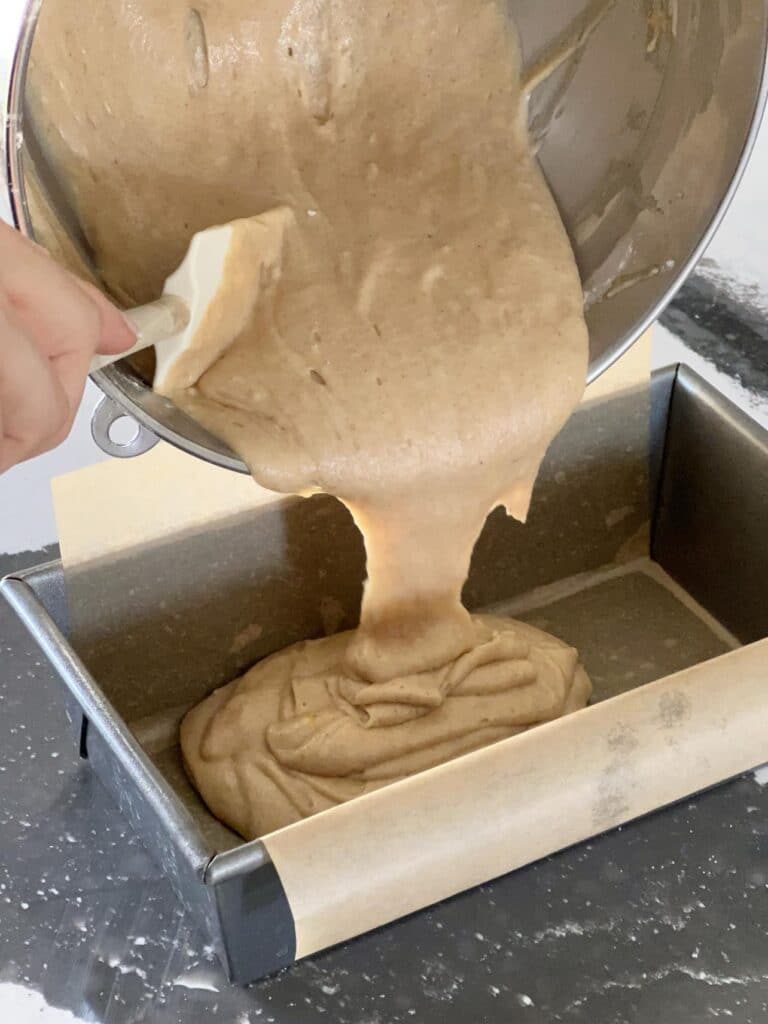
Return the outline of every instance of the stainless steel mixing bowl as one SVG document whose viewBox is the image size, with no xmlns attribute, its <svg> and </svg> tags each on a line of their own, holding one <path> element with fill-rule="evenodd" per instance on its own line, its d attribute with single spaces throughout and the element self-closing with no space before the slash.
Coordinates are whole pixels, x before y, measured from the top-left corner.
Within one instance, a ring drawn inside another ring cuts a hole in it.
<svg viewBox="0 0 768 1024">
<path fill-rule="evenodd" d="M 656 318 L 694 265 L 728 204 L 748 158 L 766 99 L 766 42 L 768 30 L 768 0 L 508 0 L 520 32 L 525 64 L 532 78 L 542 78 L 531 97 L 530 120 L 542 164 L 574 244 L 584 282 L 591 341 L 590 379 L 597 377 Z M 102 412 L 97 437 L 114 454 L 131 454 L 146 447 L 155 435 L 220 466 L 246 471 L 240 459 L 171 404 L 155 394 L 131 367 L 122 363 L 94 376 L 97 384 L 116 405 Z M 24 83 L 40 3 L 57 0 L 2 0 L 0 11 L 0 102 L 4 103 L 3 162 L 8 187 L 0 192 L 0 214 L 30 235 L 36 233 L 25 191 Z M 132 415 L 145 431 L 131 447 L 115 448 L 103 436 L 119 408 Z M 580 38 L 581 44 L 565 57 L 560 43 Z"/>
</svg>

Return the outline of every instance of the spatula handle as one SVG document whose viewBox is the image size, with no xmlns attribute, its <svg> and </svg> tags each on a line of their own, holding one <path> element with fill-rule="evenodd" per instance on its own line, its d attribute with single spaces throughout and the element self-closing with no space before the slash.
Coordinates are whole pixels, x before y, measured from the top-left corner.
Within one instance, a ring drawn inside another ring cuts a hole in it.
<svg viewBox="0 0 768 1024">
<path fill-rule="evenodd" d="M 187 304 L 177 296 L 166 295 L 155 302 L 126 311 L 125 315 L 136 331 L 137 341 L 128 351 L 115 355 L 97 355 L 91 363 L 91 372 L 95 372 L 138 352 L 174 337 L 180 333 L 188 326 L 190 313 Z"/>
</svg>

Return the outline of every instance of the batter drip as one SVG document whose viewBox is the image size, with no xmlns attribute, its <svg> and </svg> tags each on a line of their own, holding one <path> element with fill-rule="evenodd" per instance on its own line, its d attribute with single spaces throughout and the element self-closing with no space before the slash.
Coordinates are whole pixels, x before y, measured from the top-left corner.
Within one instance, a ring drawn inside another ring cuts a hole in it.
<svg viewBox="0 0 768 1024">
<path fill-rule="evenodd" d="M 348 505 L 365 537 L 369 574 L 358 631 L 279 653 L 193 710 L 182 727 L 182 744 L 190 774 L 214 813 L 250 838 L 395 779 L 584 705 L 590 688 L 573 651 L 520 623 L 471 617 L 460 601 L 473 546 L 488 513 L 499 504 L 524 521 L 541 459 L 582 395 L 589 354 L 580 280 L 565 229 L 530 148 L 516 32 L 501 0 L 263 0 L 254 19 L 251 0 L 223 0 L 192 20 L 181 0 L 104 2 L 83 23 L 78 0 L 44 5 L 33 71 L 34 112 L 62 169 L 106 283 L 131 302 L 155 297 L 195 230 L 243 216 L 263 227 L 264 248 L 245 247 L 231 276 L 254 294 L 252 317 L 238 338 L 195 382 L 178 375 L 165 389 L 176 402 L 241 454 L 259 483 L 281 493 L 333 493 Z M 84 53 L 103 52 L 109 70 L 93 89 L 94 70 L 61 47 L 75 32 Z M 152 157 L 146 164 L 136 156 L 137 110 L 154 129 Z"/>
</svg>

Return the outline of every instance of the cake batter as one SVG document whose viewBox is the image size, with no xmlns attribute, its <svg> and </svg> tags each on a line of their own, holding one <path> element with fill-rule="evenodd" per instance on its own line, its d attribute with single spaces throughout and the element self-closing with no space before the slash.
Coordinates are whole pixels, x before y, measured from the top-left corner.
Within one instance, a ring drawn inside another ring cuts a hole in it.
<svg viewBox="0 0 768 1024">
<path fill-rule="evenodd" d="M 251 320 L 235 343 L 195 382 L 171 379 L 165 390 L 178 404 L 243 455 L 258 483 L 281 493 L 331 493 L 347 503 L 366 539 L 368 577 L 358 631 L 277 654 L 191 712 L 181 732 L 188 770 L 212 811 L 248 838 L 585 704 L 590 687 L 573 651 L 520 623 L 469 616 L 460 599 L 473 548 L 488 513 L 499 504 L 524 521 L 541 459 L 583 394 L 589 356 L 581 286 L 569 240 L 529 145 L 517 37 L 502 0 L 262 0 L 228 0 L 193 11 L 178 0 L 111 0 L 82 18 L 79 0 L 44 4 L 33 67 L 33 114 L 68 185 L 104 281 L 127 302 L 154 299 L 196 230 L 241 217 L 262 217 L 266 246 L 237 273 L 255 297 Z"/>
</svg>

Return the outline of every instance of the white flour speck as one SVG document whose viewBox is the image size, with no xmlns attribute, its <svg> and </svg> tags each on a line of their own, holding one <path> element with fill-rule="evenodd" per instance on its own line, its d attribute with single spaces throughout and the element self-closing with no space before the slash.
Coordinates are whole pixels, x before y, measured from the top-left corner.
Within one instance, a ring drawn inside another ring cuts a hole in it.
<svg viewBox="0 0 768 1024">
<path fill-rule="evenodd" d="M 219 987 L 215 982 L 211 971 L 207 968 L 196 968 L 176 978 L 173 983 L 175 987 L 180 987 L 192 990 L 201 990 L 219 993 Z"/>
</svg>

